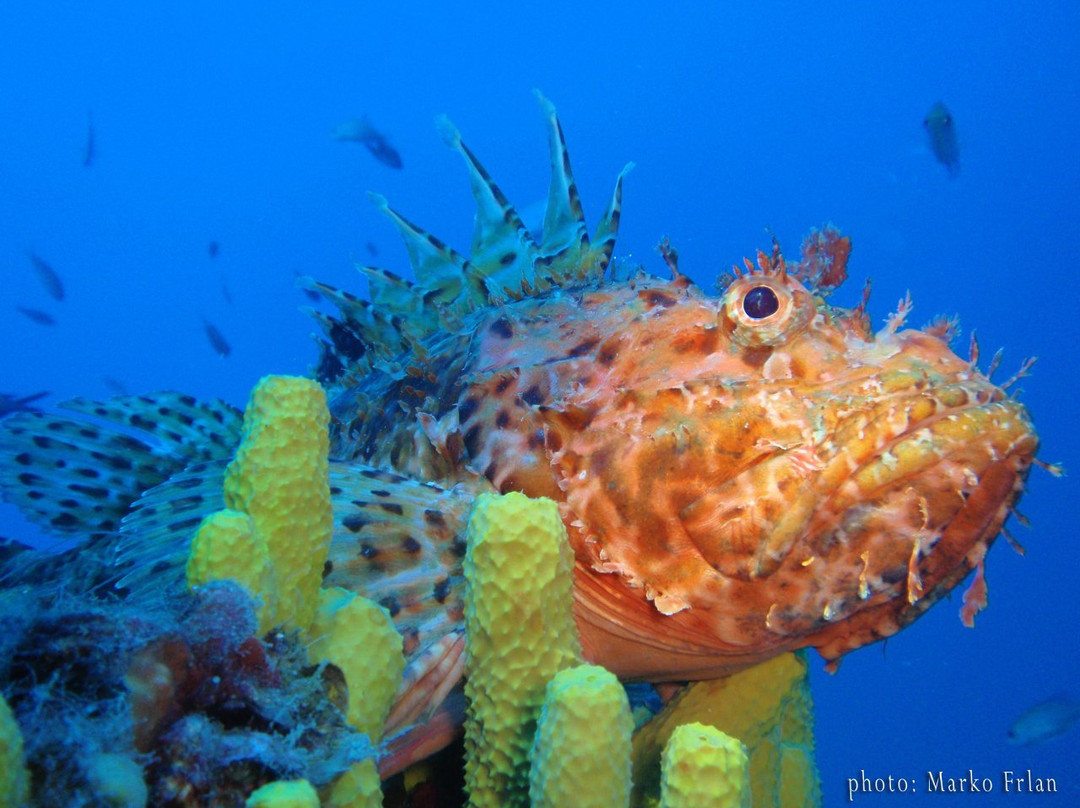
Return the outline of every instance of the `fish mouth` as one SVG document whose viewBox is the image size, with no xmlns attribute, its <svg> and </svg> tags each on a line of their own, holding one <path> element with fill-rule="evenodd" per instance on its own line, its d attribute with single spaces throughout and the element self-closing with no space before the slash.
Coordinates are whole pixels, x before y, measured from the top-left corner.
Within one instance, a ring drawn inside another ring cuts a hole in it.
<svg viewBox="0 0 1080 808">
<path fill-rule="evenodd" d="M 971 379 L 880 402 L 873 412 L 841 425 L 836 434 L 837 452 L 821 473 L 827 485 L 831 473 L 836 476 L 834 493 L 815 511 L 805 545 L 783 561 L 819 570 L 798 608 L 770 615 L 770 628 L 782 634 L 815 632 L 814 645 L 830 661 L 852 649 L 891 634 L 910 623 L 976 568 L 977 578 L 966 596 L 962 616 L 969 625 L 985 602 L 982 560 L 1021 494 L 1039 442 L 1025 407 L 986 381 Z"/>
</svg>

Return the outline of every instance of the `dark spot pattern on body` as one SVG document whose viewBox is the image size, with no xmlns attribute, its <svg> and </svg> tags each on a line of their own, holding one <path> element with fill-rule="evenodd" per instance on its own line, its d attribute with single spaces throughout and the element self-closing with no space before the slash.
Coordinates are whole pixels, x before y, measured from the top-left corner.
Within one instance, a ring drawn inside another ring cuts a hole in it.
<svg viewBox="0 0 1080 808">
<path fill-rule="evenodd" d="M 54 517 L 50 520 L 50 524 L 56 527 L 64 528 L 65 527 L 71 527 L 77 524 L 78 521 L 74 515 L 68 512 L 64 512 Z"/>
<path fill-rule="evenodd" d="M 613 337 L 603 343 L 597 353 L 596 360 L 599 364 L 605 367 L 609 367 L 616 359 L 618 355 L 620 347 L 620 342 L 617 337 Z"/>
<path fill-rule="evenodd" d="M 504 373 L 496 384 L 494 389 L 495 395 L 502 396 L 514 380 L 512 376 Z"/>
<path fill-rule="evenodd" d="M 669 294 L 660 290 L 644 290 L 638 293 L 638 298 L 645 302 L 650 309 L 656 307 L 666 308 L 675 305 L 677 302 L 676 298 Z"/>
<path fill-rule="evenodd" d="M 406 535 L 402 541 L 402 548 L 406 553 L 413 554 L 421 552 L 423 546 L 414 537 Z"/>
<path fill-rule="evenodd" d="M 473 416 L 480 406 L 480 401 L 476 398 L 467 398 L 459 405 L 458 414 L 458 420 L 460 424 L 467 422 Z"/>
<path fill-rule="evenodd" d="M 505 410 L 500 410 L 496 416 L 495 423 L 498 428 L 504 429 L 510 424 L 510 414 Z"/>
<path fill-rule="evenodd" d="M 379 600 L 380 605 L 387 609 L 391 618 L 397 616 L 401 610 L 401 606 L 398 600 L 393 596 L 387 596 Z"/>
<path fill-rule="evenodd" d="M 379 555 L 379 549 L 368 543 L 364 543 L 360 545 L 359 555 L 366 559 L 371 560 L 375 558 Z"/>
<path fill-rule="evenodd" d="M 475 424 L 467 430 L 463 437 L 464 444 L 467 454 L 471 457 L 475 457 L 478 453 L 480 446 L 480 441 L 483 431 L 480 424 Z"/>
<path fill-rule="evenodd" d="M 535 384 L 532 385 L 522 393 L 521 397 L 524 402 L 530 405 L 535 406 L 544 402 L 544 395 L 539 386 Z"/>
<path fill-rule="evenodd" d="M 119 471 L 132 469 L 135 466 L 129 458 L 120 456 L 112 456 L 110 457 L 95 458 L 103 461 L 110 469 Z"/>
<path fill-rule="evenodd" d="M 403 507 L 397 503 L 384 503 L 379 503 L 379 507 L 386 512 L 398 515 L 403 515 Z"/>
<path fill-rule="evenodd" d="M 83 494 L 94 499 L 106 499 L 109 495 L 109 488 L 101 488 L 91 485 L 81 485 L 78 483 L 72 483 L 68 485 L 68 490 L 73 490 L 77 494 Z"/>
<path fill-rule="evenodd" d="M 513 328 L 509 320 L 505 317 L 500 317 L 493 322 L 489 327 L 489 332 L 503 339 L 509 339 L 513 337 Z"/>
<path fill-rule="evenodd" d="M 451 591 L 450 579 L 447 576 L 437 581 L 433 590 L 433 595 L 437 602 L 441 603 L 445 602 Z"/>
<path fill-rule="evenodd" d="M 353 514 L 345 517 L 342 521 L 343 527 L 354 533 L 358 532 L 368 525 L 370 521 L 361 516 Z"/>
<path fill-rule="evenodd" d="M 599 343 L 599 338 L 594 338 L 583 341 L 568 351 L 567 356 L 570 357 L 579 357 L 590 353 Z"/>
<path fill-rule="evenodd" d="M 172 531 L 181 531 L 196 528 L 201 522 L 203 517 L 196 516 L 169 524 L 168 529 Z"/>
</svg>

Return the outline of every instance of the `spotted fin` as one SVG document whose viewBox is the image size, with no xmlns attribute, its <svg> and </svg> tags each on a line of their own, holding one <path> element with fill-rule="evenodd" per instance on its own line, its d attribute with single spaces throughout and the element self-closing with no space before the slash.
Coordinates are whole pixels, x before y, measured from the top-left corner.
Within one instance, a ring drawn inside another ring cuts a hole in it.
<svg viewBox="0 0 1080 808">
<path fill-rule="evenodd" d="M 0 465 L 0 486 L 4 499 L 18 506 L 29 519 L 53 534 L 91 538 L 115 533 L 135 500 L 144 492 L 192 464 L 228 457 L 239 440 L 242 412 L 221 401 L 201 402 L 173 391 L 144 396 L 122 396 L 103 401 L 78 398 L 58 405 L 71 414 L 24 412 L 8 417 L 0 426 L 0 456 L 12 459 Z"/>
<path fill-rule="evenodd" d="M 407 659 L 414 656 L 462 624 L 464 587 L 462 572 L 465 527 L 474 497 L 491 486 L 483 477 L 450 488 L 419 482 L 398 474 L 353 463 L 332 463 L 330 476 L 331 494 L 334 510 L 334 536 L 324 577 L 324 586 L 342 586 L 370 598 L 386 607 L 404 639 Z"/>
</svg>

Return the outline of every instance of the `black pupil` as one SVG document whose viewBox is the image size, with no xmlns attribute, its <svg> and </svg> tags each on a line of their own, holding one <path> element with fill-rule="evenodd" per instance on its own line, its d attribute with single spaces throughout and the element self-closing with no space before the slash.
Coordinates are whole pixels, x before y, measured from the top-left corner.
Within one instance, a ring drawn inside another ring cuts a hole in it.
<svg viewBox="0 0 1080 808">
<path fill-rule="evenodd" d="M 748 291 L 743 300 L 743 307 L 746 314 L 753 319 L 763 319 L 775 313 L 779 307 L 779 301 L 774 291 L 766 286 L 758 286 Z"/>
</svg>

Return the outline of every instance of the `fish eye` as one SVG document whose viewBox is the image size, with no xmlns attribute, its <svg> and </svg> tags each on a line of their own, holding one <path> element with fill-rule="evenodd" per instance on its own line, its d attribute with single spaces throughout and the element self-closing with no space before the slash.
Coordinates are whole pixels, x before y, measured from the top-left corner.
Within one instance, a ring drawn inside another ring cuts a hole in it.
<svg viewBox="0 0 1080 808">
<path fill-rule="evenodd" d="M 780 345 L 804 329 L 817 311 L 813 298 L 796 279 L 789 277 L 749 275 L 735 280 L 725 291 L 722 301 L 722 317 L 725 329 L 735 344 L 747 348 Z"/>
<path fill-rule="evenodd" d="M 756 286 L 748 291 L 743 299 L 743 309 L 747 316 L 755 320 L 764 319 L 776 313 L 780 305 L 776 294 L 769 286 Z"/>
</svg>

